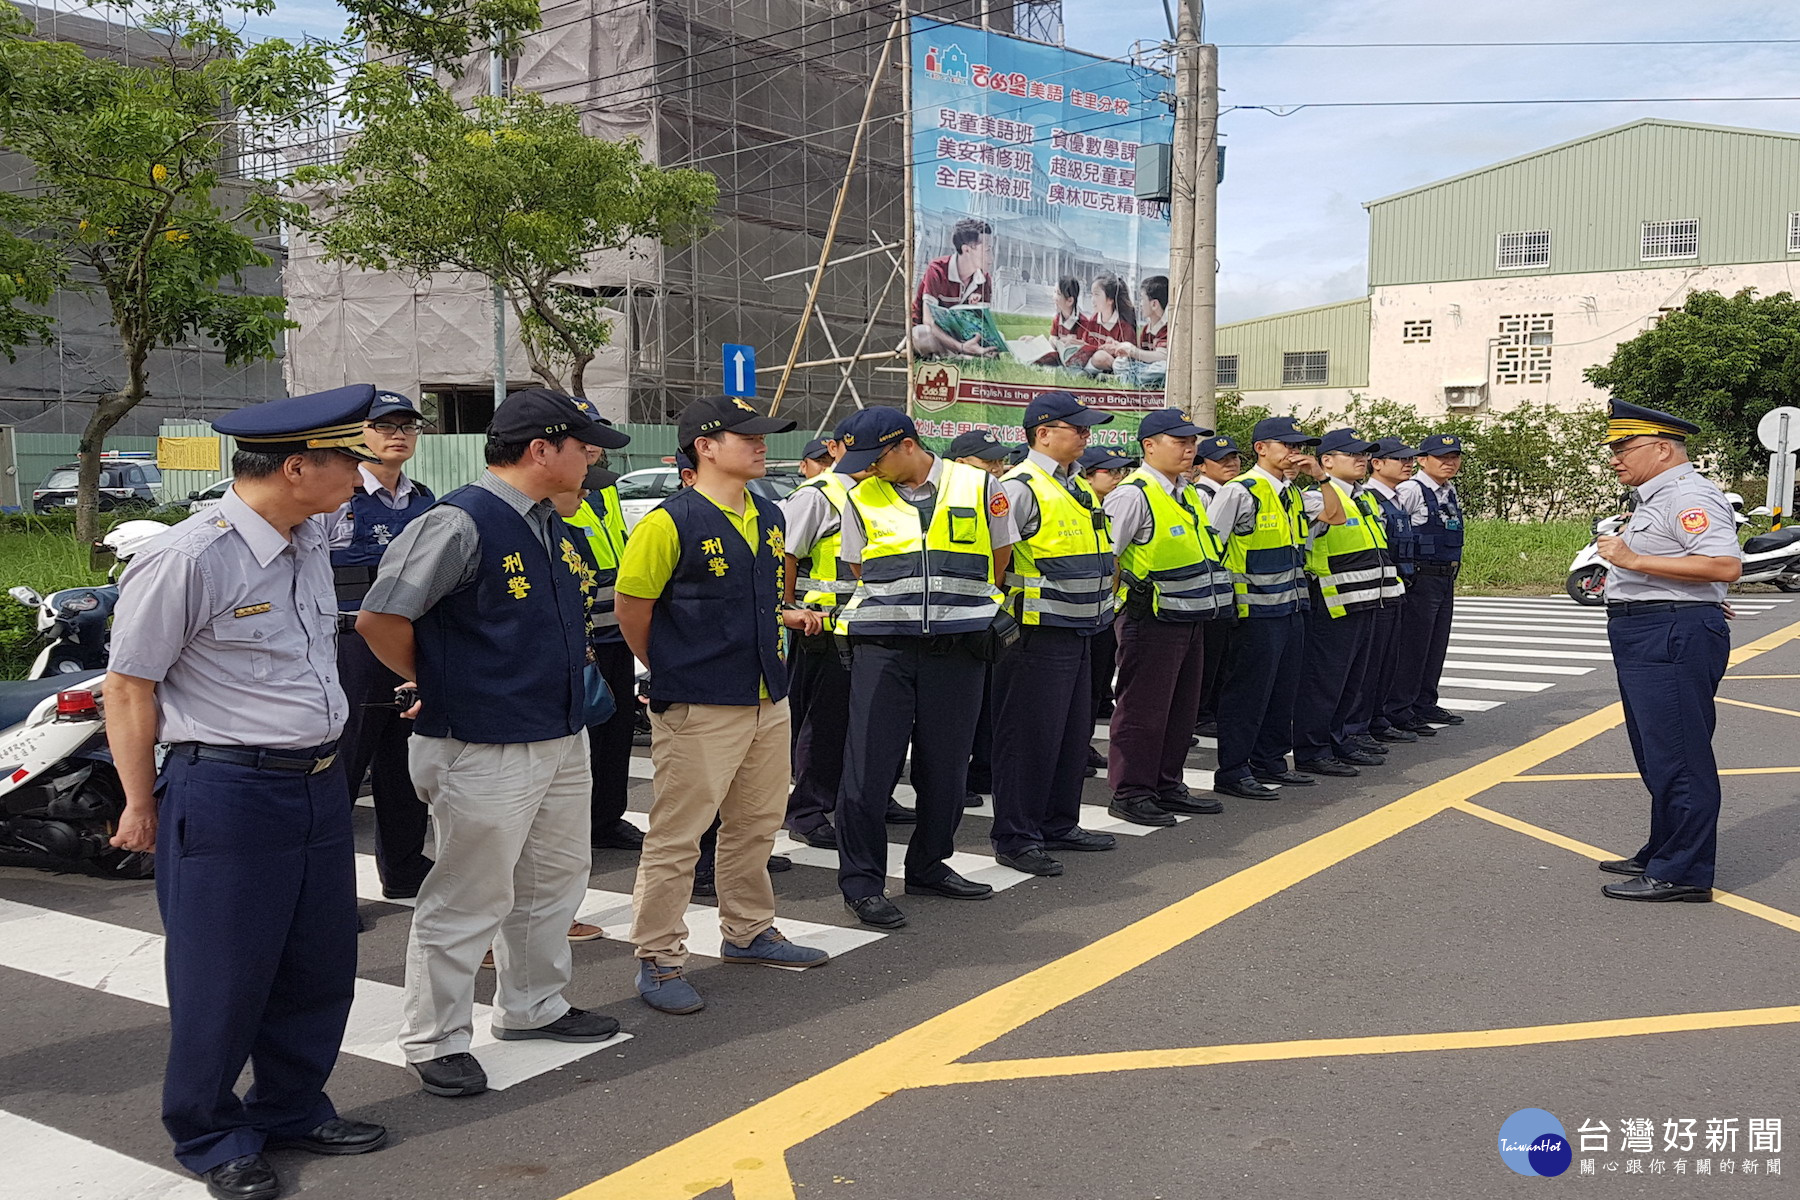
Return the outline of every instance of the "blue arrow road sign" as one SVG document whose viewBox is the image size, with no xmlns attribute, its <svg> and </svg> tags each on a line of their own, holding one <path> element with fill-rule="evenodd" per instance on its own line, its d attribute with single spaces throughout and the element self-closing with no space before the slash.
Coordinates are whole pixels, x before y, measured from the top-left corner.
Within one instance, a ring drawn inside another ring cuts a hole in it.
<svg viewBox="0 0 1800 1200">
<path fill-rule="evenodd" d="M 723 373 L 725 394 L 736 397 L 754 397 L 756 393 L 756 360 L 754 346 L 726 343 L 723 347 Z"/>
</svg>

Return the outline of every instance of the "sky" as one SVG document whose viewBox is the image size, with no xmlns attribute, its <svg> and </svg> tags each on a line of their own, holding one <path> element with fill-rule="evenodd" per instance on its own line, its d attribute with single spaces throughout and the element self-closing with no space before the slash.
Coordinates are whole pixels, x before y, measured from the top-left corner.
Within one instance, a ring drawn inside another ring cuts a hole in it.
<svg viewBox="0 0 1800 1200">
<path fill-rule="evenodd" d="M 1220 194 L 1220 320 L 1230 321 L 1354 297 L 1366 292 L 1366 201 L 1644 117 L 1800 132 L 1800 102 L 1595 104 L 1303 109 L 1286 117 L 1232 107 L 1405 100 L 1594 99 L 1800 95 L 1800 6 L 1788 0 L 1339 0 L 1231 0 L 1207 5 L 1206 38 L 1221 46 L 1221 135 L 1228 148 L 1227 177 Z M 1163 0 L 1064 0 L 1065 40 L 1071 47 L 1125 57 L 1134 43 L 1168 40 Z M 252 31 L 272 35 L 337 34 L 343 19 L 330 0 L 278 1 L 276 12 Z M 1761 44 L 1495 47 L 1494 42 L 1673 40 L 1751 40 Z M 1307 42 L 1474 42 L 1470 48 L 1300 49 Z M 1247 42 L 1286 48 L 1244 48 Z"/>
</svg>

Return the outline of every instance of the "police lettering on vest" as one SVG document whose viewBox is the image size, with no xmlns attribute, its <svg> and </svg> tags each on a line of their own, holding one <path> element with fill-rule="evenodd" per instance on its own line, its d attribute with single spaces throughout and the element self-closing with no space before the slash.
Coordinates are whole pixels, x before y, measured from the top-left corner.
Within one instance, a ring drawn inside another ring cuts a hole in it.
<svg viewBox="0 0 1800 1200">
<path fill-rule="evenodd" d="M 823 610 L 825 633 L 836 629 L 836 611 L 855 590 L 856 582 L 842 567 L 838 558 L 842 543 L 841 518 L 850 490 L 847 479 L 834 471 L 827 471 L 804 482 L 800 487 L 819 489 L 840 519 L 839 529 L 818 539 L 805 558 L 797 560 L 800 573 L 795 585 L 803 603 Z"/>
<path fill-rule="evenodd" d="M 1007 601 L 1019 623 L 1095 630 L 1110 623 L 1115 609 L 1111 589 L 1114 561 L 1106 518 L 1090 485 L 1078 475 L 1070 476 L 1070 489 L 1029 459 L 1008 473 L 1005 479 L 1025 481 L 1036 501 L 1040 520 L 1034 535 L 1015 544 L 1007 575 Z"/>
<path fill-rule="evenodd" d="M 358 484 L 351 498 L 351 540 L 349 544 L 331 551 L 335 588 L 340 610 L 356 611 L 372 585 L 386 546 L 411 522 L 435 503 L 434 495 L 423 485 L 414 480 L 406 504 L 399 508 L 393 508 Z"/>
<path fill-rule="evenodd" d="M 1333 619 L 1399 598 L 1403 590 L 1393 563 L 1387 551 L 1385 529 L 1379 511 L 1366 492 L 1352 497 L 1350 489 L 1334 478 L 1321 485 L 1337 488 L 1347 517 L 1342 525 L 1329 526 L 1314 536 L 1307 552 L 1307 572 L 1315 580 L 1321 599 Z"/>
<path fill-rule="evenodd" d="M 1147 467 L 1140 466 L 1119 485 L 1138 488 L 1144 495 L 1153 524 L 1150 540 L 1124 546 L 1120 560 L 1121 596 L 1131 589 L 1147 589 L 1151 595 L 1151 611 L 1157 619 L 1174 622 L 1200 622 L 1224 615 L 1232 604 L 1233 580 L 1223 561 L 1224 553 L 1192 486 L 1183 483 L 1180 502 L 1170 495 L 1159 477 Z"/>
<path fill-rule="evenodd" d="M 573 543 L 577 534 L 558 519 L 550 523 L 560 548 L 555 559 L 547 552 L 535 529 L 503 500 L 484 488 L 468 485 L 455 490 L 439 502 L 464 510 L 475 523 L 480 543 L 480 560 L 473 583 L 445 597 L 415 621 L 419 689 L 424 703 L 415 725 L 418 734 L 481 743 L 524 743 L 572 735 L 586 729 L 583 675 L 588 644 L 584 582 L 591 584 L 591 569 Z M 472 675 L 484 681 L 480 690 L 463 685 Z"/>
<path fill-rule="evenodd" d="M 901 497 L 892 485 L 876 476 L 867 477 L 848 494 L 866 533 L 860 582 L 840 617 L 840 629 L 851 636 L 916 636 L 981 632 L 990 627 L 1002 604 L 1002 596 L 990 581 L 993 550 L 985 508 L 988 474 L 972 467 L 940 458 L 939 486 L 927 528 L 919 508 Z"/>
<path fill-rule="evenodd" d="M 1291 486 L 1277 491 L 1273 483 L 1253 470 L 1232 481 L 1232 485 L 1247 488 L 1257 502 L 1255 530 L 1232 536 L 1226 545 L 1225 561 L 1233 576 L 1239 617 L 1276 617 L 1304 610 L 1306 603 L 1302 548 L 1306 543 L 1304 506 Z"/>
</svg>

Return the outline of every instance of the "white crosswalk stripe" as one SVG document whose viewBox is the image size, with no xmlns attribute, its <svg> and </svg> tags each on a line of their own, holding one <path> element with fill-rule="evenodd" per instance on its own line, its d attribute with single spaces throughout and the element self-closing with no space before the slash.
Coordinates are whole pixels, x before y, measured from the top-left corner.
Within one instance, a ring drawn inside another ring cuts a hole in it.
<svg viewBox="0 0 1800 1200">
<path fill-rule="evenodd" d="M 9 1148 L 5 1182 L 0 1185 L 0 1195 L 21 1198 L 55 1197 L 59 1200 L 202 1200 L 210 1194 L 202 1181 L 130 1157 L 94 1142 L 0 1109 L 0 1144 Z"/>
</svg>

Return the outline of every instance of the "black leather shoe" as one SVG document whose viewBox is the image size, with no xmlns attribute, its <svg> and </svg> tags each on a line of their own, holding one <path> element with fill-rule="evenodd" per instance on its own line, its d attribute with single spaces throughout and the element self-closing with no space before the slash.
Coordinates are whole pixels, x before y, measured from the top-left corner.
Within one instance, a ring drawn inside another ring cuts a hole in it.
<svg viewBox="0 0 1800 1200">
<path fill-rule="evenodd" d="M 1333 759 L 1324 760 L 1296 760 L 1296 771 L 1305 772 L 1317 776 L 1342 777 L 1354 777 L 1361 774 L 1356 766 Z M 1276 780 L 1264 775 L 1256 776 L 1266 782 L 1288 782 L 1284 780 Z"/>
<path fill-rule="evenodd" d="M 322 1155 L 351 1155 L 365 1153 L 381 1148 L 388 1140 L 387 1128 L 378 1124 L 334 1118 L 301 1135 L 291 1137 L 270 1139 L 267 1147 L 275 1149 L 299 1149 Z"/>
<path fill-rule="evenodd" d="M 902 806 L 895 801 L 889 800 L 884 819 L 887 824 L 917 824 L 917 816 L 915 811 Z"/>
<path fill-rule="evenodd" d="M 964 809 L 972 809 L 981 807 L 984 801 L 982 795 L 972 791 L 965 793 L 963 803 Z"/>
<path fill-rule="evenodd" d="M 898 928 L 907 924 L 907 916 L 884 895 L 845 899 L 845 905 L 861 923 L 884 929 Z"/>
<path fill-rule="evenodd" d="M 643 832 L 627 821 L 620 819 L 607 829 L 593 833 L 590 839 L 591 847 L 595 849 L 612 849 L 632 851 L 641 850 L 644 839 Z"/>
<path fill-rule="evenodd" d="M 1054 850 L 1084 852 L 1096 852 L 1113 850 L 1117 844 L 1116 836 L 1109 834 L 1092 832 L 1075 827 L 1068 835 L 1058 838 L 1045 838 L 1041 847 L 1046 850 Z"/>
<path fill-rule="evenodd" d="M 1433 723 L 1451 725 L 1461 725 L 1465 722 L 1465 718 L 1459 714 L 1454 713 L 1440 707 L 1435 707 L 1424 711 L 1422 715 L 1425 720 Z"/>
<path fill-rule="evenodd" d="M 1313 786 L 1317 783 L 1313 777 L 1295 770 L 1284 770 L 1276 772 L 1261 772 L 1253 771 L 1253 778 L 1266 784 L 1280 784 L 1292 786 Z"/>
<path fill-rule="evenodd" d="M 835 828 L 827 822 L 808 832 L 794 835 L 811 847 L 834 850 L 839 849 L 839 842 Z"/>
<path fill-rule="evenodd" d="M 1156 804 L 1161 808 L 1170 812 L 1211 815 L 1223 812 L 1225 807 L 1221 801 L 1196 797 L 1184 788 L 1181 792 L 1157 797 Z"/>
<path fill-rule="evenodd" d="M 1176 817 L 1162 808 L 1153 800 L 1147 797 L 1114 798 L 1108 806 L 1108 813 L 1133 824 L 1157 827 L 1173 826 L 1178 823 Z"/>
<path fill-rule="evenodd" d="M 692 892 L 693 897 L 716 898 L 717 892 L 714 872 L 708 871 L 703 873 L 696 871 Z"/>
<path fill-rule="evenodd" d="M 471 1054 L 464 1052 L 410 1064 L 421 1079 L 424 1090 L 433 1095 L 452 1097 L 480 1095 L 488 1089 L 487 1077 L 478 1060 Z"/>
<path fill-rule="evenodd" d="M 766 870 L 771 874 L 783 873 L 792 870 L 793 866 L 792 859 L 784 855 L 770 855 L 766 864 Z"/>
<path fill-rule="evenodd" d="M 1375 732 L 1370 735 L 1377 743 L 1413 743 L 1419 740 L 1418 735 L 1411 730 L 1397 727 L 1392 727 Z"/>
<path fill-rule="evenodd" d="M 1089 745 L 1087 765 L 1097 770 L 1105 770 L 1108 766 L 1108 759 L 1095 748 Z"/>
<path fill-rule="evenodd" d="M 381 890 L 384 899 L 394 901 L 417 898 L 419 885 L 415 884 L 410 886 L 390 887 L 384 885 Z"/>
<path fill-rule="evenodd" d="M 1644 864 L 1633 858 L 1617 860 L 1606 860 L 1598 863 L 1598 869 L 1605 872 L 1628 876 L 1639 876 L 1644 874 Z"/>
<path fill-rule="evenodd" d="M 991 885 L 970 881 L 951 871 L 943 879 L 933 882 L 918 882 L 909 880 L 903 885 L 907 895 L 934 895 L 952 899 L 969 900 L 986 900 L 995 894 Z"/>
<path fill-rule="evenodd" d="M 1398 727 L 1414 734 L 1419 738 L 1436 737 L 1437 729 L 1424 720 L 1415 720 Z"/>
<path fill-rule="evenodd" d="M 1244 799 L 1271 801 L 1279 797 L 1279 791 L 1252 778 L 1232 780 L 1215 780 L 1212 790 L 1222 794 Z"/>
<path fill-rule="evenodd" d="M 1030 847 L 1014 855 L 996 854 L 996 861 L 1015 870 L 1041 877 L 1049 877 L 1060 876 L 1063 872 L 1063 864 L 1046 854 L 1039 847 Z"/>
<path fill-rule="evenodd" d="M 1360 767 L 1367 766 L 1377 766 L 1385 764 L 1384 752 L 1380 754 L 1357 749 L 1334 755 L 1338 762 Z"/>
<path fill-rule="evenodd" d="M 620 1025 L 617 1020 L 603 1014 L 572 1006 L 563 1016 L 548 1024 L 531 1029 L 511 1029 L 495 1026 L 492 1031 L 495 1037 L 501 1040 L 524 1040 L 539 1039 L 570 1043 L 584 1043 L 605 1041 L 617 1034 Z"/>
<path fill-rule="evenodd" d="M 1641 875 L 1623 882 L 1604 885 L 1601 891 L 1609 897 L 1618 899 L 1656 902 L 1667 901 L 1708 902 L 1712 900 L 1712 889 L 1663 881 Z"/>
<path fill-rule="evenodd" d="M 1201 737 L 1211 737 L 1216 738 L 1218 734 L 1218 728 L 1216 720 L 1202 720 L 1196 725 L 1195 734 Z"/>
<path fill-rule="evenodd" d="M 271 1166 L 260 1153 L 233 1159 L 201 1174 L 210 1195 L 221 1200 L 272 1200 L 281 1193 L 281 1184 Z"/>
</svg>

